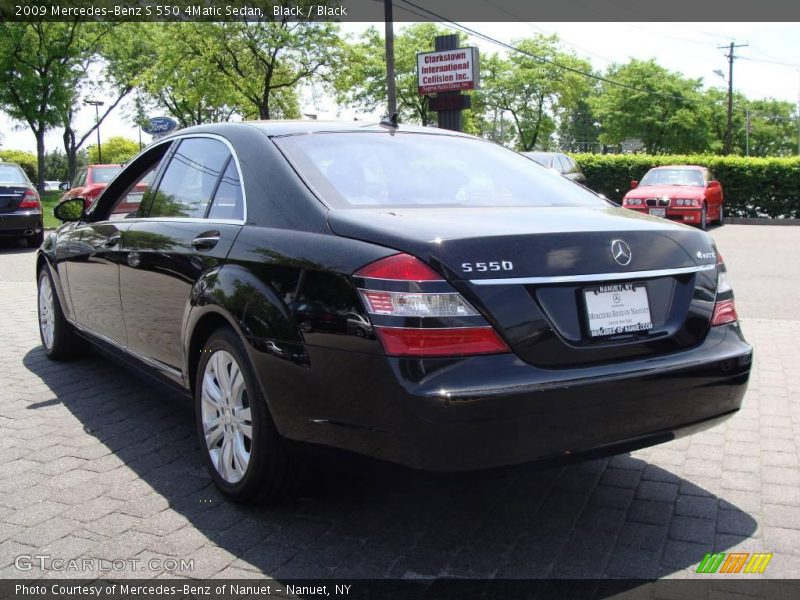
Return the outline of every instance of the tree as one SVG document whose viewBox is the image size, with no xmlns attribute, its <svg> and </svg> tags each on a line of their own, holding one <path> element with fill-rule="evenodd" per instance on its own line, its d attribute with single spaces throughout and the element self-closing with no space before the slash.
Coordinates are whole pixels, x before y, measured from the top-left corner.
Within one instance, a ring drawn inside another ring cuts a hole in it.
<svg viewBox="0 0 800 600">
<path fill-rule="evenodd" d="M 521 52 L 511 52 L 507 59 L 496 55 L 488 56 L 482 62 L 482 87 L 478 94 L 489 111 L 495 109 L 509 114 L 515 128 L 517 148 L 527 152 L 538 146 L 545 147 L 549 145 L 559 119 L 563 114 L 576 106 L 579 100 L 589 94 L 591 87 L 591 79 L 577 72 L 591 72 L 591 67 L 588 62 L 577 58 L 572 54 L 559 50 L 557 36 L 536 36 L 513 43 Z"/>
<path fill-rule="evenodd" d="M 685 78 L 660 66 L 653 60 L 644 61 L 633 59 L 624 65 L 612 64 L 605 74 L 606 78 L 622 85 L 602 81 L 599 95 L 590 103 L 602 125 L 599 139 L 603 144 L 616 145 L 628 139 L 640 139 L 649 154 L 703 152 L 709 150 L 710 142 L 709 107 L 700 94 L 701 80 Z"/>
<path fill-rule="evenodd" d="M 46 23 L 42 22 L 20 23 L 0 22 L 0 105 L 12 118 L 26 122 L 36 139 L 37 157 L 37 186 L 40 191 L 44 189 L 45 171 L 45 132 L 61 122 L 59 108 L 68 103 L 82 72 L 80 62 L 83 56 L 82 38 L 79 34 L 81 25 L 78 20 L 61 23 Z"/>
<path fill-rule="evenodd" d="M 45 158 L 45 175 L 47 180 L 70 181 L 72 180 L 69 175 L 69 163 L 66 154 L 61 150 L 55 149 L 46 153 Z M 78 168 L 85 165 L 87 161 L 86 151 L 79 151 L 76 156 L 77 162 L 76 164 Z"/>
<path fill-rule="evenodd" d="M 385 47 L 383 36 L 371 26 L 349 50 L 348 59 L 338 74 L 335 84 L 338 99 L 340 103 L 368 112 L 385 107 L 387 97 Z M 427 96 L 419 96 L 417 84 L 417 52 L 434 51 L 434 37 L 451 33 L 446 29 L 433 23 L 418 23 L 406 27 L 395 36 L 395 77 L 399 115 L 402 120 L 427 125 L 435 120 L 435 114 L 429 109 Z"/>
<path fill-rule="evenodd" d="M 164 23 L 154 25 L 149 38 L 157 51 L 150 66 L 143 72 L 141 89 L 157 106 L 175 119 L 182 128 L 209 122 L 227 121 L 240 109 L 241 99 L 235 88 L 228 79 L 220 78 L 217 68 L 197 50 L 203 45 L 203 38 L 218 29 L 212 24 L 199 24 L 189 27 L 184 23 Z M 137 99 L 137 109 L 136 122 L 141 124 L 145 115 L 145 98 L 140 95 Z"/>
<path fill-rule="evenodd" d="M 331 23 L 290 22 L 287 17 L 277 20 L 213 23 L 183 23 L 180 40 L 194 60 L 189 65 L 205 65 L 214 72 L 213 79 L 218 84 L 231 87 L 239 101 L 239 106 L 244 117 L 265 119 L 298 117 L 300 112 L 297 94 L 299 85 L 315 82 L 324 86 L 332 82 L 336 66 L 341 64 L 342 45 L 337 26 Z"/>
<path fill-rule="evenodd" d="M 139 153 L 139 146 L 138 142 L 124 137 L 117 136 L 109 138 L 102 143 L 102 154 L 104 163 L 109 164 L 125 163 Z M 87 147 L 87 152 L 89 164 L 95 164 L 99 162 L 98 149 L 96 145 L 91 145 Z"/>
<path fill-rule="evenodd" d="M 597 152 L 601 146 L 598 140 L 600 132 L 600 126 L 593 111 L 588 98 L 580 98 L 573 107 L 565 110 L 558 127 L 558 135 L 560 150 L 567 152 Z"/>
<path fill-rule="evenodd" d="M 73 88 L 72 93 L 58 109 L 63 129 L 63 141 L 68 163 L 68 180 L 72 180 L 77 170 L 78 152 L 105 119 L 136 86 L 145 70 L 154 60 L 157 53 L 151 34 L 154 24 L 144 23 L 112 23 L 88 24 L 83 25 L 78 34 L 82 41 L 82 55 L 77 67 L 80 73 L 79 80 Z M 72 121 L 82 93 L 88 91 L 106 98 L 104 108 L 92 126 L 80 135 L 72 128 Z M 103 69 L 103 79 L 99 81 L 86 81 L 90 64 L 101 62 Z"/>
</svg>

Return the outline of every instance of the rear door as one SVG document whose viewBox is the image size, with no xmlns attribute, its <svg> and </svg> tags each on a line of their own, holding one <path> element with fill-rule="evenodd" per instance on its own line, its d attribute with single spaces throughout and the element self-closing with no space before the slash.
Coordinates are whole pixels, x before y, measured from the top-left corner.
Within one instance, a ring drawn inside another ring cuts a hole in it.
<svg viewBox="0 0 800 600">
<path fill-rule="evenodd" d="M 190 299 L 193 287 L 203 274 L 219 265 L 226 257 L 244 221 L 244 200 L 238 167 L 231 148 L 221 137 L 192 136 L 181 139 L 171 153 L 150 197 L 137 218 L 131 220 L 122 237 L 121 253 L 120 290 L 130 351 L 177 371 L 182 367 L 182 329 L 190 307 Z"/>
</svg>

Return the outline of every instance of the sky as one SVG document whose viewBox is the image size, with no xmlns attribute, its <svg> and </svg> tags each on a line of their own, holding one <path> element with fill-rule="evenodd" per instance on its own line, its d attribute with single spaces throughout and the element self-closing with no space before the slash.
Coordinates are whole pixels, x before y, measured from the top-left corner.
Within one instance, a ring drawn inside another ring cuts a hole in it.
<svg viewBox="0 0 800 600">
<path fill-rule="evenodd" d="M 664 67 L 692 78 L 703 78 L 706 87 L 726 88 L 727 82 L 713 72 L 720 69 L 727 74 L 726 50 L 717 48 L 733 41 L 750 45 L 736 50 L 736 55 L 742 57 L 734 63 L 734 89 L 751 98 L 775 98 L 796 103 L 800 102 L 800 23 L 515 23 L 463 23 L 464 25 L 496 39 L 507 42 L 541 33 L 559 35 L 563 48 L 589 60 L 595 69 L 604 70 L 611 62 L 626 63 L 630 58 L 645 59 L 653 58 Z M 35 140 L 30 130 L 0 114 L 0 144 L 3 149 L 19 149 L 35 152 Z M 136 140 L 139 134 L 129 117 L 131 111 L 129 101 L 121 104 L 101 125 L 101 139 L 120 135 Z M 315 99 L 307 93 L 301 107 L 303 113 L 316 114 L 321 118 L 340 118 L 351 119 L 358 114 L 346 109 L 339 110 L 332 99 L 324 97 Z M 77 114 L 76 129 L 81 132 L 92 125 L 94 118 L 94 108 L 84 106 Z M 480 39 L 470 39 L 470 45 L 477 45 L 482 53 L 506 53 L 502 48 Z M 52 130 L 46 137 L 46 149 L 62 148 L 61 130 Z M 370 25 L 361 23 L 342 24 L 342 32 L 356 36 Z M 397 22 L 395 31 L 400 31 L 405 25 Z M 383 23 L 375 23 L 378 29 L 383 31 Z M 143 133 L 143 140 L 146 144 L 150 137 Z"/>
</svg>

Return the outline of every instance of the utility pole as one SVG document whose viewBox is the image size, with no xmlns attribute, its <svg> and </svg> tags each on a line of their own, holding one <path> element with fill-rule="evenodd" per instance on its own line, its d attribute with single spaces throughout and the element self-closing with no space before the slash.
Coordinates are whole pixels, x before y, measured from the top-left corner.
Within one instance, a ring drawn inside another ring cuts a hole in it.
<svg viewBox="0 0 800 600">
<path fill-rule="evenodd" d="M 84 104 L 89 105 L 93 105 L 96 110 L 96 127 L 98 150 L 98 163 L 102 164 L 101 144 L 100 137 L 100 129 L 99 110 L 99 106 L 103 106 L 105 102 L 101 101 L 92 99 L 84 99 Z"/>
<path fill-rule="evenodd" d="M 396 85 L 395 76 L 394 40 L 393 27 L 393 13 L 392 0 L 384 0 L 385 30 L 385 44 L 388 108 L 388 117 L 391 118 L 397 111 Z"/>
<path fill-rule="evenodd" d="M 736 44 L 732 41 L 728 46 L 718 46 L 718 50 L 728 48 L 729 52 L 726 56 L 729 62 L 728 90 L 727 124 L 723 149 L 723 154 L 730 154 L 732 143 L 732 129 L 733 125 L 732 121 L 733 111 L 733 65 L 735 58 L 735 49 L 741 47 L 747 47 L 749 44 Z"/>
<path fill-rule="evenodd" d="M 749 142 L 751 130 L 751 116 L 749 108 L 746 108 L 746 156 L 749 157 Z"/>
</svg>

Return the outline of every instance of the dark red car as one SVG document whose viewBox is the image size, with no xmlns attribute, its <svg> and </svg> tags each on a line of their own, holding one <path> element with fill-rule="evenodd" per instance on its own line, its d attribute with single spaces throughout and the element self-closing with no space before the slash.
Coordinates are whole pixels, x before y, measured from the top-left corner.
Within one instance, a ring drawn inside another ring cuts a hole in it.
<svg viewBox="0 0 800 600">
<path fill-rule="evenodd" d="M 67 190 L 60 200 L 63 201 L 71 198 L 80 197 L 84 198 L 84 207 L 88 208 L 117 174 L 122 170 L 123 165 L 119 164 L 105 164 L 101 165 L 89 165 L 85 168 L 80 170 L 73 183 L 71 189 Z"/>
<path fill-rule="evenodd" d="M 710 221 L 722 223 L 724 210 L 724 202 L 722 186 L 709 169 L 699 166 L 666 166 L 650 169 L 640 182 L 635 180 L 631 181 L 631 189 L 625 196 L 622 204 L 625 208 L 672 220 L 695 225 L 704 230 Z"/>
</svg>

